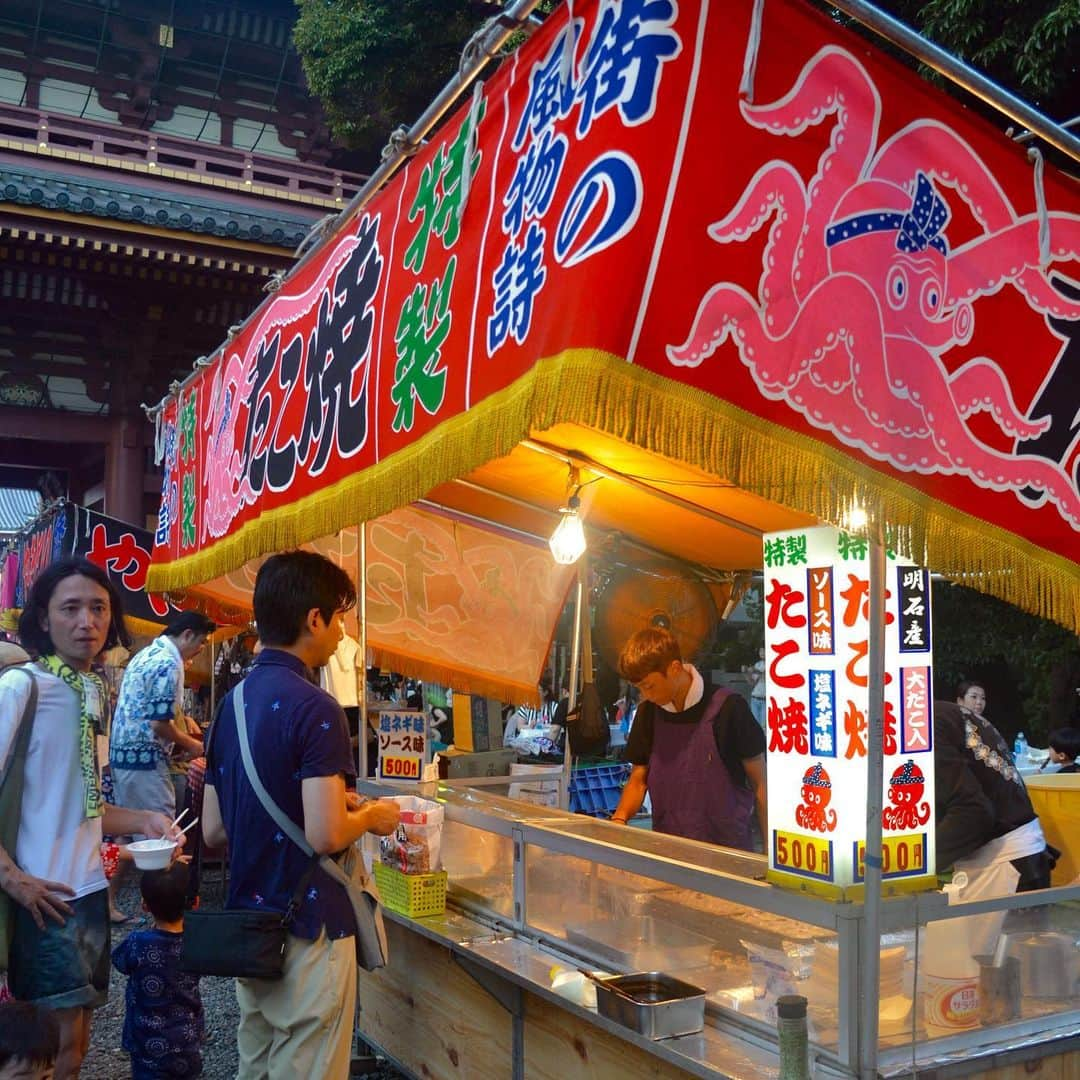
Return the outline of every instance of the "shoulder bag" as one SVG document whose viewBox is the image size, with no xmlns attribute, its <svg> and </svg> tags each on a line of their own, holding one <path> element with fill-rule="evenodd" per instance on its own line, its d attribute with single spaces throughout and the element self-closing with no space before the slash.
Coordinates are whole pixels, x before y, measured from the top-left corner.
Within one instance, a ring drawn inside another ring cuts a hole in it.
<svg viewBox="0 0 1080 1080">
<path fill-rule="evenodd" d="M 318 856 L 312 849 L 300 827 L 275 804 L 259 779 L 250 750 L 241 685 L 233 691 L 234 710 L 236 714 L 240 748 L 246 773 L 263 807 L 283 832 L 329 876 L 346 890 L 354 915 L 357 964 L 369 972 L 385 966 L 388 954 L 385 930 L 376 886 L 366 871 L 362 856 L 354 842 L 337 861 L 328 855 Z"/>
<path fill-rule="evenodd" d="M 180 966 L 182 970 L 199 975 L 275 980 L 282 978 L 289 930 L 319 859 L 313 855 L 292 894 L 285 913 L 252 910 L 190 911 L 185 913 Z M 215 720 L 207 750 L 208 759 L 219 720 Z M 248 770 L 248 756 L 245 756 L 244 766 Z M 247 772 L 251 780 L 252 768 Z"/>
<path fill-rule="evenodd" d="M 14 863 L 20 822 L 25 766 L 36 710 L 38 692 L 37 681 L 31 672 L 16 668 L 8 670 L 20 670 L 30 680 L 30 693 L 18 722 L 12 750 L 0 776 L 0 844 Z M 14 901 L 7 893 L 0 891 L 0 972 L 7 972 L 9 965 L 9 951 L 15 923 Z"/>
</svg>

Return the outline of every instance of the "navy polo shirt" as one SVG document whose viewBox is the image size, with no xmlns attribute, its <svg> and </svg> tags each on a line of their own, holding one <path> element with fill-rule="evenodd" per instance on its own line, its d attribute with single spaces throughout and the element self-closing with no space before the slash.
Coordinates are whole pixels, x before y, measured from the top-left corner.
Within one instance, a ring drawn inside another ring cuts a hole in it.
<svg viewBox="0 0 1080 1080">
<path fill-rule="evenodd" d="M 259 654 L 249 675 L 242 681 L 248 734 L 257 774 L 276 805 L 303 830 L 302 779 L 344 774 L 347 779 L 356 776 L 345 712 L 330 695 L 309 681 L 309 668 L 289 653 L 267 647 Z M 308 856 L 279 829 L 260 802 L 248 780 L 241 755 L 231 692 L 221 705 L 211 738 L 205 783 L 215 786 L 229 843 L 230 875 L 227 908 L 284 911 L 308 863 Z M 355 934 L 354 915 L 345 890 L 317 867 L 290 930 L 297 938 L 316 939 L 324 926 L 331 939 Z"/>
</svg>

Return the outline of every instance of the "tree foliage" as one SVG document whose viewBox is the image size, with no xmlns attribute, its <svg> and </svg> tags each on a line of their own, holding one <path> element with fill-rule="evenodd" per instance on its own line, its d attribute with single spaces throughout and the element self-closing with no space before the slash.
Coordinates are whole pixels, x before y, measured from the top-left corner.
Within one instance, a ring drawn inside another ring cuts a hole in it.
<svg viewBox="0 0 1080 1080">
<path fill-rule="evenodd" d="M 937 699 L 952 700 L 956 686 L 962 679 L 975 679 L 986 685 L 989 701 L 987 716 L 1010 738 L 1023 729 L 1033 745 L 1045 746 L 1050 720 L 1052 695 L 1059 692 L 1056 677 L 1076 649 L 1077 639 L 1072 633 L 1057 624 L 1025 612 L 997 598 L 957 585 L 935 581 L 932 599 L 932 634 L 935 692 Z"/>
<path fill-rule="evenodd" d="M 1070 120 L 1080 112 L 1080 0 L 877 0 L 879 5 L 941 47 L 964 60 L 1006 88 L 1058 121 Z"/>
<path fill-rule="evenodd" d="M 335 137 L 365 155 L 373 166 L 392 131 L 401 124 L 410 125 L 419 117 L 456 70 L 462 49 L 475 30 L 501 6 L 492 0 L 296 0 L 300 12 L 293 36 L 311 92 L 321 101 Z"/>
</svg>

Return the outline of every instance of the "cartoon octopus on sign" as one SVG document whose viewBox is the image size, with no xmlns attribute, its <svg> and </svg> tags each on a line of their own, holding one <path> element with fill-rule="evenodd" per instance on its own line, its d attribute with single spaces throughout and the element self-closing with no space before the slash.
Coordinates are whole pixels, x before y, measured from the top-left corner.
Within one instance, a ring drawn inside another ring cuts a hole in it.
<svg viewBox="0 0 1080 1080">
<path fill-rule="evenodd" d="M 830 45 L 811 58 L 788 95 L 768 105 L 740 104 L 746 122 L 776 135 L 796 136 L 835 115 L 837 124 L 808 187 L 789 163 L 773 160 L 757 171 L 734 210 L 708 230 L 718 243 L 743 242 L 773 219 L 765 249 L 757 300 L 737 284 L 719 282 L 702 297 L 687 341 L 666 351 L 672 365 L 697 367 L 731 336 L 763 396 L 787 402 L 813 425 L 903 471 L 967 475 L 975 484 L 998 491 L 1037 488 L 1074 528 L 1080 529 L 1080 495 L 1064 470 L 1049 460 L 1000 452 L 977 439 L 964 423 L 971 414 L 986 409 L 1002 432 L 1021 441 L 1046 431 L 1051 418 L 1025 419 L 998 364 L 986 357 L 972 358 L 950 374 L 942 359 L 950 349 L 972 339 L 975 300 L 1010 284 L 1022 292 L 1034 310 L 1056 318 L 1080 319 L 1080 307 L 1053 288 L 1040 261 L 1038 214 L 1018 215 L 988 168 L 956 133 L 934 120 L 917 120 L 878 147 L 881 102 L 870 75 L 850 53 Z M 1080 215 L 1048 213 L 1052 263 L 1080 259 Z M 937 186 L 954 188 L 984 232 L 951 251 L 944 232 L 952 214 Z"/>
<path fill-rule="evenodd" d="M 795 821 L 800 827 L 824 833 L 835 830 L 837 823 L 836 810 L 828 807 L 831 797 L 831 780 L 820 763 L 816 763 L 804 774 L 801 792 L 802 802 L 795 810 Z"/>
<path fill-rule="evenodd" d="M 913 760 L 910 759 L 896 769 L 890 779 L 888 797 L 891 807 L 885 807 L 882 812 L 882 828 L 891 831 L 917 828 L 927 824 L 931 813 L 929 803 L 924 801 L 920 803 L 924 792 L 925 780 L 923 773 Z"/>
</svg>

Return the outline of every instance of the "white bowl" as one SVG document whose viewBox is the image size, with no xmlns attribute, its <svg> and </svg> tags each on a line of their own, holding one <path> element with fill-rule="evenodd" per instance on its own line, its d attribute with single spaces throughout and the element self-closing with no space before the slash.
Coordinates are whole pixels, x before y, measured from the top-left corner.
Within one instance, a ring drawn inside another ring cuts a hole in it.
<svg viewBox="0 0 1080 1080">
<path fill-rule="evenodd" d="M 166 869 L 172 861 L 172 854 L 177 845 L 175 841 L 161 838 L 138 841 L 131 843 L 128 847 L 133 856 L 136 866 L 143 870 L 153 870 Z"/>
</svg>

